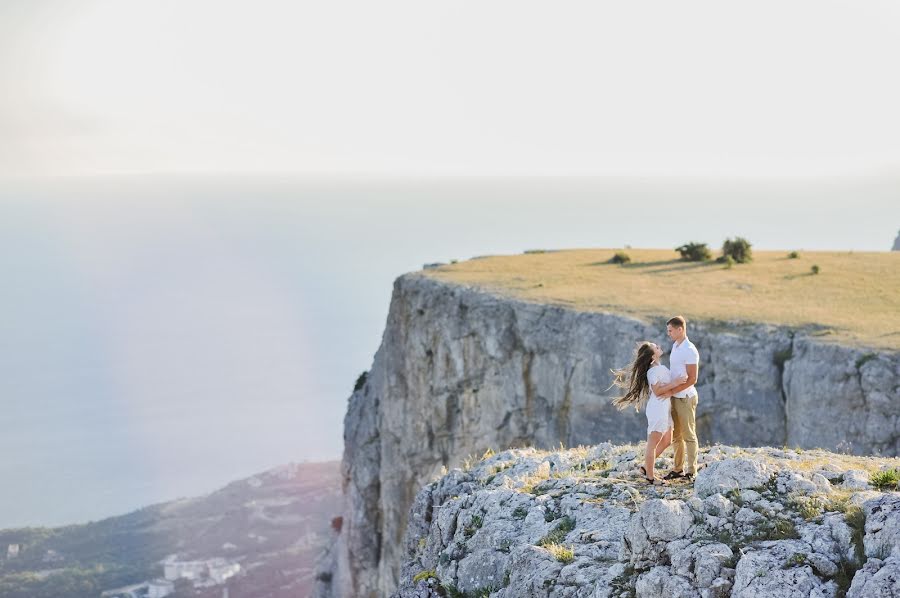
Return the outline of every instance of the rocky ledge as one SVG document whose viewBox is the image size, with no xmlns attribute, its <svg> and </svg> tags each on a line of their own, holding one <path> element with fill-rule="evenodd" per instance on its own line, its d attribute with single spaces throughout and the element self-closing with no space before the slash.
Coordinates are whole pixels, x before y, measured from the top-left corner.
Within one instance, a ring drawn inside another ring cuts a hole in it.
<svg viewBox="0 0 900 598">
<path fill-rule="evenodd" d="M 465 597 L 523 598 L 534 597 L 766 597 L 900 596 L 900 493 L 897 484 L 900 459 L 849 456 L 825 451 L 715 446 L 701 450 L 701 469 L 693 482 L 673 482 L 663 486 L 649 486 L 640 478 L 641 446 L 604 444 L 552 452 L 524 448 L 485 455 L 479 462 L 451 471 L 419 491 L 410 510 L 400 587 L 393 598 Z M 659 458 L 660 472 L 671 467 L 671 459 Z"/>
</svg>

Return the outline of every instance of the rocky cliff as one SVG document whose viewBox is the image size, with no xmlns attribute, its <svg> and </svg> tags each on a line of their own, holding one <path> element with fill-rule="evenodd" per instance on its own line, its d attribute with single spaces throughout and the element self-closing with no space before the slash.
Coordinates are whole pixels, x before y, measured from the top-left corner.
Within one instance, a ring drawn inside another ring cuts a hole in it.
<svg viewBox="0 0 900 598">
<path fill-rule="evenodd" d="M 674 482 L 662 487 L 648 486 L 637 472 L 641 447 L 606 444 L 550 453 L 532 449 L 504 451 L 464 470 L 457 469 L 421 490 L 411 508 L 400 587 L 394 598 L 480 597 L 507 598 L 671 598 L 776 598 L 900 596 L 900 492 L 896 491 L 899 459 L 855 458 L 825 452 L 715 446 L 700 453 L 701 468 L 695 482 Z M 660 459 L 660 466 L 670 467 L 669 459 Z"/>
<path fill-rule="evenodd" d="M 605 441 L 634 442 L 645 437 L 644 415 L 617 412 L 608 405 L 609 369 L 627 363 L 637 340 L 646 339 L 669 345 L 664 335 L 665 313 L 650 323 L 610 313 L 587 312 L 493 295 L 474 287 L 440 281 L 421 273 L 411 273 L 396 279 L 384 336 L 367 377 L 351 395 L 345 420 L 343 473 L 346 510 L 343 529 L 319 574 L 318 596 L 387 596 L 399 586 L 408 511 L 419 489 L 442 471 L 490 448 L 571 446 Z M 702 443 L 722 442 L 745 446 L 823 447 L 858 454 L 900 454 L 900 354 L 840 346 L 803 332 L 769 325 L 693 321 L 688 332 L 701 354 L 697 429 Z"/>
</svg>

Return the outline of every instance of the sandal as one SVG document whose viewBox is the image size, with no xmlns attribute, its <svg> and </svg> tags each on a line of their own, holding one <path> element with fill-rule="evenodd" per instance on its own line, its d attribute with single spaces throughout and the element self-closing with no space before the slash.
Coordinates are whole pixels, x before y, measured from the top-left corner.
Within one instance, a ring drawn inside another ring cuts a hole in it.
<svg viewBox="0 0 900 598">
<path fill-rule="evenodd" d="M 655 477 L 651 478 L 649 478 L 645 476 L 644 479 L 648 486 L 649 485 L 655 486 L 659 486 L 666 485 L 664 481 L 660 479 Z"/>
<path fill-rule="evenodd" d="M 644 465 L 639 466 L 639 470 L 641 473 L 645 478 L 647 477 L 647 473 Z"/>
</svg>

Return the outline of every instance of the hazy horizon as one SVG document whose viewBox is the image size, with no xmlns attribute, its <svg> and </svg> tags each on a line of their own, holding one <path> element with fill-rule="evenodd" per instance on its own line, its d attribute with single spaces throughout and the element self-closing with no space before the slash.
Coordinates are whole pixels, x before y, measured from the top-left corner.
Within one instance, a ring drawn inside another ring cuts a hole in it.
<svg viewBox="0 0 900 598">
<path fill-rule="evenodd" d="M 342 448 L 342 419 L 355 378 L 370 367 L 383 331 L 394 278 L 431 262 L 537 249 L 600 247 L 672 247 L 693 239 L 718 246 L 726 236 L 745 235 L 757 249 L 889 250 L 900 220 L 894 179 L 861 179 L 787 184 L 708 181 L 704 184 L 656 180 L 477 179 L 461 180 L 317 180 L 115 177 L 96 180 L 0 184 L 0 273 L 8 289 L 0 298 L 0 393 L 5 399 L 0 423 L 0 452 L 16 456 L 0 464 L 5 491 L 0 497 L 0 525 L 59 524 L 112 515 L 154 502 L 210 491 L 225 483 L 287 461 L 339 459 Z"/>
</svg>

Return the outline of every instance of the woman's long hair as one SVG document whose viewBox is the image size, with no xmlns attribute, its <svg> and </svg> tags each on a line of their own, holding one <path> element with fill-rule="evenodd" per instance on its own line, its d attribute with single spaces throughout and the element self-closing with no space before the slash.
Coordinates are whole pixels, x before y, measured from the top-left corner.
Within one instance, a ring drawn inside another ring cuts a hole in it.
<svg viewBox="0 0 900 598">
<path fill-rule="evenodd" d="M 613 382 L 609 388 L 615 386 L 626 391 L 625 395 L 614 399 L 612 403 L 618 410 L 624 410 L 630 406 L 634 406 L 635 410 L 639 410 L 646 402 L 649 397 L 650 388 L 647 373 L 653 363 L 654 344 L 647 340 L 639 344 L 635 352 L 635 356 L 631 364 L 621 369 L 615 369 L 611 370 L 614 377 Z"/>
</svg>

